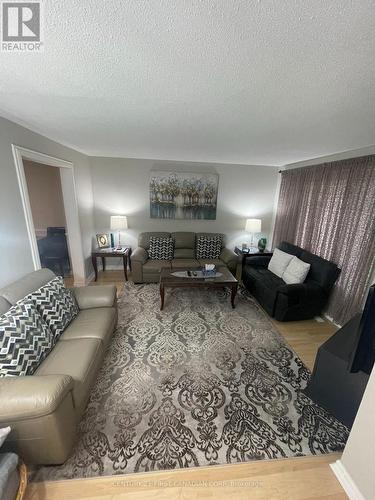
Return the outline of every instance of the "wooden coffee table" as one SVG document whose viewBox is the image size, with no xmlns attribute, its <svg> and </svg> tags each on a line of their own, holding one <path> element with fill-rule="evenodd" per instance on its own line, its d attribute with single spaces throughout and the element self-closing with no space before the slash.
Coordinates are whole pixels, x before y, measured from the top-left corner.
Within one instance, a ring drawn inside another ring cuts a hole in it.
<svg viewBox="0 0 375 500">
<path fill-rule="evenodd" d="M 183 268 L 174 269 L 164 268 L 161 270 L 160 281 L 160 291 L 161 303 L 160 310 L 163 310 L 165 299 L 165 288 L 220 288 L 227 287 L 231 289 L 231 302 L 232 308 L 236 308 L 234 302 L 237 293 L 238 285 L 238 281 L 226 267 L 217 269 L 217 272 L 222 274 L 218 276 L 204 278 L 192 277 L 177 277 L 170 274 L 176 272 L 187 271 L 187 268 Z M 191 271 L 201 271 L 201 268 L 188 269 Z"/>
</svg>

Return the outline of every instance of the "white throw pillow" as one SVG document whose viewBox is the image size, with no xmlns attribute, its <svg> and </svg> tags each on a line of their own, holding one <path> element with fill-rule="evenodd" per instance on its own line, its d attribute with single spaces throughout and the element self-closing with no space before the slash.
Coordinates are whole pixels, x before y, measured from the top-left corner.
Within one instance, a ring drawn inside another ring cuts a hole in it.
<svg viewBox="0 0 375 500">
<path fill-rule="evenodd" d="M 283 274 L 293 257 L 293 255 L 287 253 L 280 250 L 276 248 L 273 253 L 273 255 L 269 263 L 268 268 L 272 273 L 282 278 Z"/>
<path fill-rule="evenodd" d="M 304 282 L 310 269 L 310 264 L 306 263 L 295 256 L 294 256 L 289 263 L 287 267 L 282 276 L 282 279 L 288 284 L 299 284 Z"/>
</svg>

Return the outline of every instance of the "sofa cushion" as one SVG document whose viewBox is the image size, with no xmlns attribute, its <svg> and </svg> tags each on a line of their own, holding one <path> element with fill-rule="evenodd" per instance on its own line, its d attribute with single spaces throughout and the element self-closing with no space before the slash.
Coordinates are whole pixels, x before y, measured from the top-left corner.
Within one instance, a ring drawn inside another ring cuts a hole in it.
<svg viewBox="0 0 375 500">
<path fill-rule="evenodd" d="M 173 259 L 171 265 L 172 263 L 172 269 L 183 268 L 184 268 L 190 269 L 200 267 L 199 261 L 195 259 Z"/>
<path fill-rule="evenodd" d="M 212 236 L 201 236 L 197 238 L 196 255 L 197 259 L 218 259 L 220 255 L 222 246 L 222 239 L 221 235 L 216 235 Z"/>
<path fill-rule="evenodd" d="M 116 305 L 117 293 L 117 289 L 115 285 L 101 285 L 97 286 L 89 286 L 77 287 L 73 289 L 73 292 L 77 301 L 80 310 L 87 309 L 107 307 L 112 307 Z"/>
<path fill-rule="evenodd" d="M 310 269 L 310 264 L 306 263 L 294 255 L 289 263 L 282 276 L 282 279 L 288 284 L 300 284 L 304 282 L 308 273 Z"/>
<path fill-rule="evenodd" d="M 174 258 L 177 259 L 179 258 L 184 259 L 194 259 L 195 257 L 195 249 L 185 248 L 174 249 Z"/>
<path fill-rule="evenodd" d="M 50 353 L 54 342 L 52 333 L 39 314 L 34 303 L 30 300 L 20 301 L 0 318 L 0 376 L 15 376 L 32 375 L 46 356 Z"/>
<path fill-rule="evenodd" d="M 73 396 L 74 403 L 76 408 L 82 409 L 86 403 L 89 395 L 89 391 L 100 367 L 104 352 L 102 344 L 99 340 L 90 338 L 59 341 L 53 350 L 36 371 L 36 375 L 53 375 L 60 374 L 69 375 L 74 379 Z"/>
<path fill-rule="evenodd" d="M 138 239 L 138 245 L 143 248 L 147 250 L 149 249 L 150 243 L 150 238 L 153 237 L 165 238 L 170 237 L 170 233 L 168 232 L 143 232 L 145 233 L 140 233 Z"/>
<path fill-rule="evenodd" d="M 102 308 L 98 308 L 81 310 L 79 314 L 63 333 L 60 339 L 62 341 L 77 339 L 90 338 L 98 339 L 103 343 L 103 347 L 105 347 L 112 335 L 117 319 L 117 310 L 113 307 L 104 307 Z"/>
<path fill-rule="evenodd" d="M 281 286 L 285 285 L 284 281 L 279 277 L 274 274 L 267 269 L 263 268 L 254 267 L 246 265 L 244 269 L 247 274 L 255 280 L 260 283 L 260 285 L 268 289 L 276 289 Z"/>
<path fill-rule="evenodd" d="M 194 232 L 173 232 L 175 233 L 171 233 L 171 236 L 174 240 L 174 245 L 175 249 L 190 249 L 195 250 L 195 242 L 196 236 Z"/>
<path fill-rule="evenodd" d="M 77 315 L 79 311 L 75 297 L 72 291 L 65 288 L 62 277 L 56 277 L 45 285 L 31 293 L 25 298 L 33 301 L 43 319 L 50 329 L 56 342 L 62 333 L 69 324 Z"/>
<path fill-rule="evenodd" d="M 143 266 L 143 273 L 147 274 L 151 274 L 160 273 L 161 269 L 164 268 L 171 268 L 171 261 L 155 260 L 153 260 L 149 259 Z"/>
<path fill-rule="evenodd" d="M 281 278 L 291 260 L 293 259 L 293 255 L 284 252 L 276 248 L 268 265 L 268 270 L 277 276 Z"/>
<path fill-rule="evenodd" d="M 336 280 L 340 272 L 340 271 L 336 264 L 311 253 L 307 251 L 303 251 L 300 257 L 300 259 L 307 263 L 309 263 L 311 267 L 307 277 L 308 280 L 313 280 L 320 284 L 324 288 L 328 289 L 332 287 Z"/>
<path fill-rule="evenodd" d="M 278 290 L 279 287 L 285 285 L 284 281 L 279 277 L 274 274 L 267 269 L 259 267 L 253 267 L 249 265 L 245 265 L 243 273 L 243 280 L 245 285 L 253 295 L 255 295 L 257 299 L 270 315 L 272 316 Z"/>
<path fill-rule="evenodd" d="M 150 246 L 148 251 L 150 259 L 155 260 L 171 260 L 173 256 L 173 247 L 174 243 L 172 237 L 164 238 L 150 237 Z"/>
</svg>

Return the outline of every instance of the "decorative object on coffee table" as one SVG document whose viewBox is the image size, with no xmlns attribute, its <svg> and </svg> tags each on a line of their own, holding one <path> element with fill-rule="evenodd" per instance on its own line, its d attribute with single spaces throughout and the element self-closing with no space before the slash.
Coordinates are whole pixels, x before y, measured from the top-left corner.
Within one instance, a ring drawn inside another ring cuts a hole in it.
<svg viewBox="0 0 375 500">
<path fill-rule="evenodd" d="M 169 268 L 162 268 L 160 276 L 160 291 L 161 303 L 160 310 L 163 310 L 165 299 L 165 288 L 188 288 L 192 287 L 201 288 L 220 288 L 227 287 L 231 289 L 231 302 L 232 308 L 236 308 L 234 302 L 238 287 L 238 281 L 227 268 L 222 267 L 217 275 L 210 277 L 198 277 L 197 274 L 202 272 L 201 268 L 192 269 L 188 271 L 185 269 L 174 269 L 173 273 L 182 271 L 191 273 L 191 276 L 175 276 Z"/>
<path fill-rule="evenodd" d="M 119 250 L 121 249 L 121 230 L 124 230 L 128 228 L 127 217 L 123 215 L 113 215 L 115 216 L 111 216 L 110 223 L 110 229 L 113 231 L 118 231 L 118 245 L 116 249 Z"/>
<path fill-rule="evenodd" d="M 101 258 L 103 271 L 105 271 L 105 258 L 110 257 L 122 257 L 123 261 L 123 264 L 125 280 L 126 282 L 128 279 L 127 272 L 127 268 L 129 264 L 129 269 L 131 269 L 131 264 L 130 257 L 132 252 L 131 247 L 122 247 L 121 250 L 111 249 L 104 249 L 98 248 L 93 251 L 91 255 L 92 259 L 92 262 L 95 274 L 95 280 L 96 282 L 98 277 L 97 258 L 99 257 Z"/>
</svg>

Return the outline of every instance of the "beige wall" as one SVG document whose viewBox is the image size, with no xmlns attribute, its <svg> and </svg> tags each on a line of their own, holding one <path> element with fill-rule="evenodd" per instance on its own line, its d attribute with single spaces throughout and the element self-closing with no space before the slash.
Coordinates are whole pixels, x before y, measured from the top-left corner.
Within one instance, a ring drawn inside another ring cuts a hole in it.
<svg viewBox="0 0 375 500">
<path fill-rule="evenodd" d="M 83 255 L 85 266 L 85 273 L 86 277 L 92 272 L 91 259 L 92 238 L 94 233 L 93 214 L 93 202 L 91 180 L 91 172 L 88 157 L 17 124 L 6 119 L 0 117 L 0 252 L 1 256 L 0 279 L 0 287 L 13 281 L 34 270 L 31 252 L 13 155 L 11 146 L 13 144 L 52 156 L 72 162 L 74 166 L 74 174 L 80 225 L 82 234 Z"/>
<path fill-rule="evenodd" d="M 25 160 L 23 162 L 29 197 L 32 213 L 34 226 L 37 236 L 46 232 L 47 227 L 66 227 L 66 222 L 60 176 L 60 169 L 58 168 L 40 164 Z"/>
<path fill-rule="evenodd" d="M 262 219 L 262 234 L 269 238 L 271 229 L 278 176 L 278 167 L 196 163 L 128 159 L 103 158 L 91 158 L 93 190 L 95 203 L 95 226 L 97 232 L 109 232 L 110 214 L 123 214 L 128 216 L 129 229 L 122 234 L 122 242 L 137 246 L 137 235 L 143 231 L 195 231 L 222 232 L 227 235 L 227 246 L 231 248 L 250 238 L 244 231 L 246 218 L 254 217 Z M 150 218 L 149 197 L 149 182 L 151 170 L 158 170 L 219 173 L 219 184 L 216 220 L 166 220 Z"/>
</svg>

